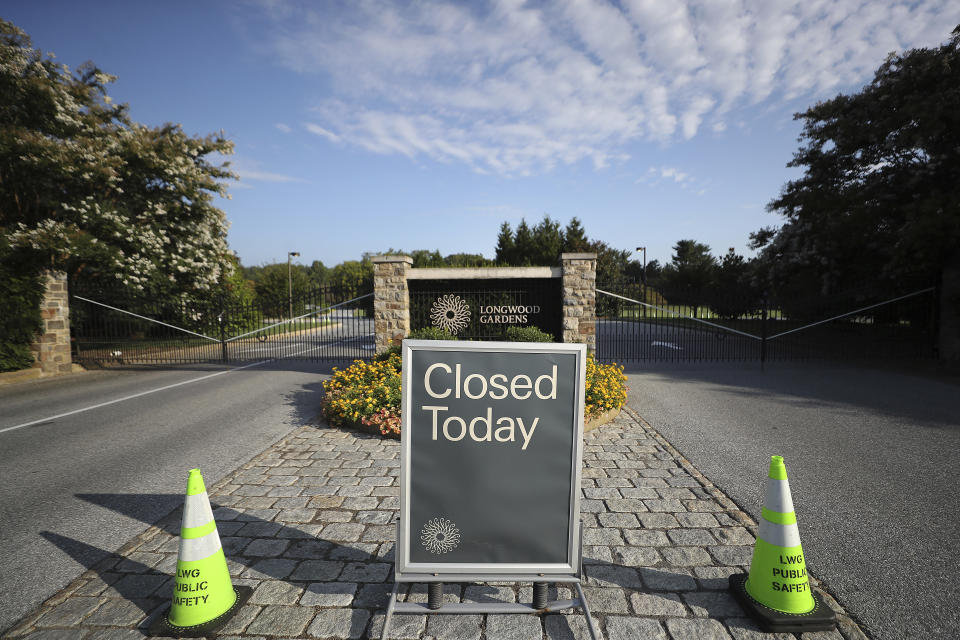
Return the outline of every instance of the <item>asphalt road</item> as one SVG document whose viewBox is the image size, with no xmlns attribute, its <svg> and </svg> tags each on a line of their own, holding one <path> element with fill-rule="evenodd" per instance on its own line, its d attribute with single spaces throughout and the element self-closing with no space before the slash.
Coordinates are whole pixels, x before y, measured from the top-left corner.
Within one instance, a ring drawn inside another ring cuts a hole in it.
<svg viewBox="0 0 960 640">
<path fill-rule="evenodd" d="M 328 365 L 285 361 L 236 368 L 200 365 L 161 370 L 106 370 L 0 388 L 0 547 L 4 553 L 0 579 L 0 634 L 89 567 L 182 503 L 189 468 L 200 467 L 208 487 L 294 429 L 316 419 Z M 69 553 L 48 541 L 62 536 L 90 545 Z M 90 408 L 117 399 L 113 404 Z"/>
<path fill-rule="evenodd" d="M 713 482 L 758 520 L 770 455 L 784 455 L 808 567 L 875 638 L 882 640 L 957 638 L 960 633 L 960 574 L 958 570 L 960 518 L 957 477 L 960 448 L 959 385 L 947 381 L 892 372 L 827 366 L 768 365 L 765 373 L 756 365 L 726 364 L 710 366 L 652 364 L 629 375 L 629 404 Z"/>
</svg>

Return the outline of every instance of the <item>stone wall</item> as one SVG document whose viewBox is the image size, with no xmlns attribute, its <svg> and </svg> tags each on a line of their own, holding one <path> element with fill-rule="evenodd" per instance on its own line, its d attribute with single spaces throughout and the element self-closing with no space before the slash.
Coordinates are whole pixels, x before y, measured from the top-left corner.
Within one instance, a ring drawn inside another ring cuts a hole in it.
<svg viewBox="0 0 960 640">
<path fill-rule="evenodd" d="M 43 376 L 72 372 L 69 320 L 69 306 L 66 274 L 62 272 L 47 272 L 44 277 L 46 292 L 41 307 L 43 327 L 37 341 L 31 345 L 36 362 L 35 367 L 40 367 Z"/>
<path fill-rule="evenodd" d="M 409 300 L 409 290 L 407 284 L 408 273 L 412 266 L 412 258 L 405 256 L 377 256 L 372 259 L 374 266 L 374 310 L 375 332 L 375 353 L 381 353 L 394 344 L 399 344 L 410 331 Z"/>
<path fill-rule="evenodd" d="M 457 277 L 490 278 L 529 277 L 535 272 L 538 277 L 562 277 L 563 343 L 585 343 L 590 353 L 595 350 L 596 253 L 569 253 L 562 255 L 562 267 L 516 268 L 489 268 L 457 271 Z M 374 276 L 375 352 L 380 353 L 393 344 L 398 344 L 410 332 L 410 319 L 408 279 L 451 278 L 450 269 L 434 269 L 412 270 L 412 258 L 405 256 L 378 256 L 373 258 Z"/>
<path fill-rule="evenodd" d="M 563 318 L 563 343 L 585 343 L 589 352 L 594 352 L 596 345 L 596 317 L 595 313 L 596 295 L 596 253 L 566 253 L 561 255 L 563 283 L 562 288 L 564 317 Z"/>
</svg>

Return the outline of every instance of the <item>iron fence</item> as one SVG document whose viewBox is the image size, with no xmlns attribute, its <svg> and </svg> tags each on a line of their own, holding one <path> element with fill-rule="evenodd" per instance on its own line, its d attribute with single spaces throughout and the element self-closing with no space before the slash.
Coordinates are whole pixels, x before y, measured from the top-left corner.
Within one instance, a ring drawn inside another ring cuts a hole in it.
<svg viewBox="0 0 960 640">
<path fill-rule="evenodd" d="M 849 294 L 804 300 L 745 292 L 742 297 L 730 296 L 720 301 L 663 291 L 635 282 L 616 282 L 599 286 L 597 301 L 597 358 L 606 361 L 719 361 L 837 359 L 879 359 L 931 358 L 936 356 L 936 291 L 933 286 L 899 295 Z"/>
<path fill-rule="evenodd" d="M 343 287 L 324 287 L 300 293 L 278 305 L 271 301 L 239 302 L 215 294 L 205 298 L 200 295 L 151 295 L 123 290 L 73 285 L 71 289 L 70 323 L 73 359 L 86 365 L 227 362 L 286 358 L 295 359 L 343 361 L 373 355 L 372 293 Z M 295 316 L 288 317 L 291 307 Z"/>
</svg>

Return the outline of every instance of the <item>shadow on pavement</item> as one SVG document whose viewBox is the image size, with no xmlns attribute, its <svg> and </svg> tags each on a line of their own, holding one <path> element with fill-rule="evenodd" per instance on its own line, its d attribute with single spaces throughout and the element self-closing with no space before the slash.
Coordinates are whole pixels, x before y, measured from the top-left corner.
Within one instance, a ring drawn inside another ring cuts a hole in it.
<svg viewBox="0 0 960 640">
<path fill-rule="evenodd" d="M 351 607 L 370 609 L 376 614 L 385 611 L 391 589 L 394 553 L 392 548 L 380 556 L 374 554 L 382 543 L 338 543 L 322 539 L 298 527 L 269 521 L 248 513 L 217 504 L 215 498 L 211 502 L 232 579 L 281 580 L 302 588 L 307 598 L 311 594 L 354 593 L 349 583 L 358 583 Z M 182 505 L 155 523 L 169 537 L 158 534 L 162 539 L 152 539 L 125 556 L 95 547 L 69 537 L 46 531 L 40 534 L 80 564 L 96 573 L 100 584 L 90 586 L 91 590 L 103 589 L 101 596 L 115 596 L 134 605 L 142 615 L 131 617 L 130 624 L 144 630 L 155 612 L 168 605 L 171 599 Z M 618 586 L 630 592 L 646 589 L 697 589 L 692 576 L 657 568 L 624 566 L 584 557 L 584 580 L 585 587 Z M 76 494 L 85 501 L 152 524 L 142 504 L 172 504 L 183 500 L 182 496 L 171 494 Z M 550 632 L 566 637 L 579 637 L 586 627 L 580 616 L 553 615 L 546 621 Z M 411 584 L 400 589 L 401 599 L 426 601 L 426 584 Z M 463 585 L 449 583 L 444 590 L 458 601 L 464 594 Z M 548 590 L 549 600 L 574 596 L 562 594 L 555 583 Z M 497 592 L 493 587 L 479 589 L 481 594 Z M 482 595 L 476 601 L 490 601 Z M 110 605 L 116 609 L 126 605 Z"/>
<path fill-rule="evenodd" d="M 872 410 L 895 416 L 908 421 L 951 430 L 960 429 L 955 410 L 958 388 L 949 376 L 942 379 L 914 371 L 828 364 L 768 363 L 764 371 L 756 363 L 650 364 L 634 365 L 625 368 L 632 391 L 630 404 L 642 412 L 644 378 L 651 377 L 675 384 L 697 384 L 730 395 L 732 399 L 761 397 L 792 407 L 821 408 L 828 407 L 838 411 Z"/>
<path fill-rule="evenodd" d="M 293 409 L 296 424 L 301 425 L 317 424 L 322 421 L 321 412 L 321 404 L 324 394 L 323 381 L 300 384 L 297 389 L 284 394 L 283 399 L 284 403 Z"/>
<path fill-rule="evenodd" d="M 46 531 L 41 531 L 40 535 L 60 549 L 80 564 L 96 573 L 98 578 L 108 589 L 100 594 L 109 596 L 112 592 L 136 606 L 147 617 L 165 602 L 159 592 L 169 600 L 172 595 L 172 573 L 161 572 L 146 565 L 116 553 L 112 553 L 69 537 Z M 167 594 L 162 588 L 169 585 L 171 591 Z"/>
</svg>

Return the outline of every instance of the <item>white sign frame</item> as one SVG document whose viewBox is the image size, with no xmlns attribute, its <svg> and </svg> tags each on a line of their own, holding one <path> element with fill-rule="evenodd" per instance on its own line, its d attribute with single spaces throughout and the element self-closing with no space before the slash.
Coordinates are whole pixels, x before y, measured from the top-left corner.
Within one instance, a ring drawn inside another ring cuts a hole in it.
<svg viewBox="0 0 960 640">
<path fill-rule="evenodd" d="M 423 340 L 403 340 L 401 457 L 400 474 L 401 481 L 398 538 L 395 550 L 395 581 L 400 582 L 449 581 L 524 581 L 579 582 L 581 567 L 580 485 L 583 448 L 583 425 L 586 365 L 586 345 L 579 343 L 572 344 Z M 494 352 L 542 354 L 571 354 L 576 356 L 576 372 L 574 408 L 575 431 L 570 463 L 571 471 L 568 523 L 567 562 L 554 564 L 514 563 L 416 563 L 410 561 L 410 542 L 417 539 L 410 531 L 410 467 L 412 438 L 408 429 L 411 418 L 411 395 L 414 383 L 411 379 L 411 357 L 414 350 L 449 352 Z"/>
</svg>

